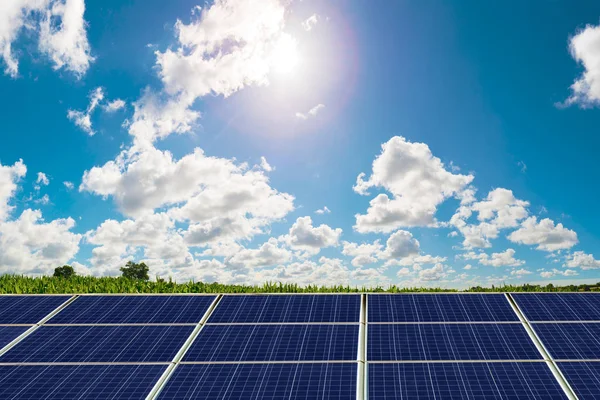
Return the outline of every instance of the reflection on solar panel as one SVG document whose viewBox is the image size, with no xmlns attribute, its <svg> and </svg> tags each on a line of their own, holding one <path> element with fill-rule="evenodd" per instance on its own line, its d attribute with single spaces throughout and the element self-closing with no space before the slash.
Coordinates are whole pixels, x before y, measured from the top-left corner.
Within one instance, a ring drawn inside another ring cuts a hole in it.
<svg viewBox="0 0 600 400">
<path fill-rule="evenodd" d="M 397 324 L 384 325 L 374 324 L 369 326 L 368 335 L 368 359 L 373 361 L 396 360 L 483 360 L 542 359 L 541 355 L 533 343 L 522 325 L 518 324 Z"/>
<path fill-rule="evenodd" d="M 194 326 L 42 326 L 0 357 L 0 362 L 162 362 L 170 362 L 193 330 Z"/>
<path fill-rule="evenodd" d="M 355 363 L 335 364 L 304 364 L 211 364 L 179 365 L 161 393 L 158 399 L 187 399 L 220 400 L 238 399 L 251 400 L 311 400 L 316 399 L 339 400 L 352 400 L 356 398 L 357 367 Z"/>
<path fill-rule="evenodd" d="M 145 398 L 166 367 L 158 365 L 109 365 L 96 366 L 87 365 L 80 366 L 0 366 L 0 398 L 4 400 L 21 399 L 54 399 L 58 400 L 71 399 L 123 399 L 132 400 Z"/>
<path fill-rule="evenodd" d="M 49 323 L 59 324 L 88 323 L 198 323 L 216 296 L 179 295 L 175 296 L 129 296 L 84 296 L 80 297 L 50 320 Z"/>
<path fill-rule="evenodd" d="M 360 309 L 360 295 L 248 295 L 246 296 L 224 296 L 216 310 L 209 319 L 208 323 L 245 323 L 254 322 L 258 323 L 281 322 L 358 322 Z"/>
<path fill-rule="evenodd" d="M 289 361 L 308 360 L 312 361 L 321 360 L 356 360 L 357 354 L 359 325 L 231 325 L 227 326 L 217 325 L 207 325 L 202 330 L 184 357 L 184 361 Z"/>
<path fill-rule="evenodd" d="M 573 389 L 578 398 L 582 400 L 591 399 L 598 399 L 600 396 L 600 362 L 559 362 L 558 365 Z"/>
<path fill-rule="evenodd" d="M 0 325 L 0 349 L 2 348 L 20 335 L 26 331 L 29 327 L 16 326 L 2 327 Z"/>
<path fill-rule="evenodd" d="M 70 298 L 70 296 L 0 296 L 0 324 L 36 324 L 55 309 Z"/>
<path fill-rule="evenodd" d="M 554 359 L 600 359 L 600 323 L 535 323 L 533 326 L 543 344 Z"/>
<path fill-rule="evenodd" d="M 600 293 L 520 293 L 518 294 L 512 294 L 524 315 L 531 321 L 600 321 Z"/>
<path fill-rule="evenodd" d="M 542 400 L 567 398 L 560 386 L 548 367 L 544 362 L 529 362 L 517 363 L 510 362 L 506 363 L 397 363 L 369 364 L 368 369 L 369 382 L 368 389 L 370 400 L 411 399 L 538 399 Z"/>
<path fill-rule="evenodd" d="M 368 316 L 369 322 L 452 322 L 459 321 L 463 322 L 488 321 L 519 321 L 517 317 L 503 294 L 417 294 L 413 295 L 403 294 L 394 294 L 392 295 L 370 295 L 368 301 Z"/>
</svg>

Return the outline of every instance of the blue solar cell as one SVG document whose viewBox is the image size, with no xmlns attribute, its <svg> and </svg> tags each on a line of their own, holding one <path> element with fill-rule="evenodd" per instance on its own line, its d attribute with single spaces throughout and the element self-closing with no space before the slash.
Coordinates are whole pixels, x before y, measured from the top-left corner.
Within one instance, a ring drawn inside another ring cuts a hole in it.
<svg viewBox="0 0 600 400">
<path fill-rule="evenodd" d="M 600 323 L 534 323 L 533 326 L 540 339 L 550 354 L 555 359 L 600 359 Z"/>
<path fill-rule="evenodd" d="M 579 399 L 583 400 L 590 399 L 600 399 L 600 362 L 558 362 L 558 366 L 567 381 Z"/>
<path fill-rule="evenodd" d="M 255 322 L 259 323 L 280 322 L 359 322 L 360 306 L 360 295 L 236 295 L 234 296 L 224 296 L 209 319 L 208 323 L 250 323 Z"/>
<path fill-rule="evenodd" d="M 526 317 L 531 321 L 600 321 L 600 293 L 519 293 L 517 294 L 511 294 Z"/>
<path fill-rule="evenodd" d="M 368 322 L 463 322 L 486 321 L 518 321 L 518 318 L 503 294 L 394 294 L 390 295 L 368 295 Z"/>
<path fill-rule="evenodd" d="M 529 337 L 523 326 L 519 324 L 393 324 L 387 325 L 371 324 L 368 329 L 368 337 L 367 344 L 368 352 L 367 359 L 371 361 L 422 360 L 511 360 L 542 359 L 541 355 Z"/>
<path fill-rule="evenodd" d="M 239 399 L 250 400 L 311 400 L 316 399 L 339 400 L 352 400 L 356 398 L 357 368 L 356 363 L 336 364 L 318 364 L 305 363 L 301 364 L 213 364 L 179 365 L 161 393 L 158 399 L 182 399 L 227 400 Z"/>
<path fill-rule="evenodd" d="M 411 399 L 431 400 L 436 399 L 538 399 L 542 400 L 567 398 L 560 385 L 544 362 L 501 363 L 398 363 L 368 364 L 368 391 L 370 400 Z"/>
<path fill-rule="evenodd" d="M 184 357 L 184 361 L 321 361 L 334 360 L 341 361 L 357 359 L 358 337 L 359 325 L 230 325 L 226 326 L 218 325 L 207 325 L 202 330 Z"/>
<path fill-rule="evenodd" d="M 128 296 L 81 296 L 50 320 L 48 323 L 58 324 L 89 323 L 195 323 L 199 322 L 216 296 L 179 295 L 175 296 L 156 296 L 130 295 Z"/>
<path fill-rule="evenodd" d="M 7 327 L 0 327 L 0 349 L 1 349 L 28 329 L 30 327 L 15 326 Z"/>
<path fill-rule="evenodd" d="M 0 324 L 36 324 L 64 302 L 68 300 L 70 296 L 24 296 L 0 295 Z"/>
<path fill-rule="evenodd" d="M 167 366 L 155 365 L 102 365 L 64 366 L 0 366 L 0 398 L 6 400 L 33 400 L 44 399 L 48 400 L 79 399 L 121 399 L 125 400 L 144 399 L 165 370 Z"/>
<path fill-rule="evenodd" d="M 42 326 L 24 339 L 18 344 L 0 357 L 0 362 L 154 362 L 170 362 L 190 335 L 194 327 L 190 326 Z"/>
</svg>

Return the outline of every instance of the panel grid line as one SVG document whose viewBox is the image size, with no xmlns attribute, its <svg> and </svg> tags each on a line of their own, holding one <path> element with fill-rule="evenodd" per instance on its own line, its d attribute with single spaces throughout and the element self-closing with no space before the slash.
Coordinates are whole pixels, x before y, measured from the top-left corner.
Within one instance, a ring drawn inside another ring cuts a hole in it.
<svg viewBox="0 0 600 400">
<path fill-rule="evenodd" d="M 556 363 L 551 356 L 537 335 L 537 334 L 515 300 L 510 293 L 504 293 L 508 301 L 520 320 L 524 323 L 525 328 L 536 346 L 546 361 L 552 372 L 552 373 L 557 380 L 564 391 L 568 398 L 574 400 L 578 399 L 574 391 L 571 387 Z"/>
</svg>

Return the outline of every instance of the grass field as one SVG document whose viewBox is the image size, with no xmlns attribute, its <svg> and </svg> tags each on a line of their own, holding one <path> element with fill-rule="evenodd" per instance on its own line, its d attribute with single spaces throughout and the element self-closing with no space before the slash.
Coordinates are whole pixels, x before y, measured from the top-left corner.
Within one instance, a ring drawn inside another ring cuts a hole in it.
<svg viewBox="0 0 600 400">
<path fill-rule="evenodd" d="M 191 282 L 183 283 L 159 279 L 155 281 L 132 280 L 121 277 L 104 277 L 76 276 L 71 278 L 41 277 L 32 277 L 16 275 L 0 275 L 0 294 L 37 294 L 76 293 L 321 293 L 376 292 L 439 292 L 458 291 L 438 288 L 408 288 L 393 286 L 388 287 L 308 286 L 304 287 L 292 284 L 268 283 L 261 286 L 229 285 L 214 283 Z M 464 291 L 494 292 L 551 291 L 600 291 L 600 283 L 593 285 L 574 285 L 559 287 L 551 285 L 544 286 L 534 285 L 478 287 L 473 287 Z"/>
</svg>

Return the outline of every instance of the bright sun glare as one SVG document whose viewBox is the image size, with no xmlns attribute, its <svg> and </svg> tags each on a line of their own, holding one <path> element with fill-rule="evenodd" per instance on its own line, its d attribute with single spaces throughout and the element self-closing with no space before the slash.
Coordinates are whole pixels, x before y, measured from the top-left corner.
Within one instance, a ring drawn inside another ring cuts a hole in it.
<svg viewBox="0 0 600 400">
<path fill-rule="evenodd" d="M 273 53 L 272 64 L 275 71 L 282 74 L 290 74 L 295 68 L 299 61 L 299 57 L 297 43 L 295 39 L 288 35 L 284 35 L 279 40 Z"/>
</svg>

